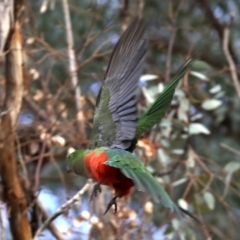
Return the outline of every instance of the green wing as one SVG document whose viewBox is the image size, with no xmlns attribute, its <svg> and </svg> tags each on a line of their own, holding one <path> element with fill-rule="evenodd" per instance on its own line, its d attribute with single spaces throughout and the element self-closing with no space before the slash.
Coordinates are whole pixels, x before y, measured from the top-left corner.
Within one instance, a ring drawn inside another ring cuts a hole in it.
<svg viewBox="0 0 240 240">
<path fill-rule="evenodd" d="M 132 179 L 136 187 L 140 191 L 147 191 L 151 196 L 156 203 L 161 202 L 165 207 L 170 208 L 173 212 L 173 210 L 179 212 L 178 208 L 175 204 L 170 198 L 166 191 L 164 189 L 156 180 L 146 169 L 140 160 L 130 152 L 121 152 L 117 149 L 111 149 L 111 158 L 104 164 L 117 168 L 119 168 L 124 175 L 129 178 Z"/>
<path fill-rule="evenodd" d="M 154 126 L 154 124 L 155 124 L 160 121 L 165 114 L 172 100 L 175 89 L 182 78 L 191 64 L 194 58 L 189 58 L 184 65 L 178 72 L 175 76 L 168 84 L 163 91 L 158 97 L 154 103 L 148 108 L 146 112 L 142 115 L 137 124 L 136 134 L 131 146 L 130 151 L 134 151 L 137 141 L 144 132 Z"/>
<path fill-rule="evenodd" d="M 90 146 L 88 147 L 91 149 L 103 146 L 114 148 L 114 147 L 124 149 L 129 148 L 136 133 L 137 119 L 137 106 L 135 95 L 139 79 L 141 75 L 147 48 L 147 41 L 142 39 L 146 26 L 143 20 L 135 19 L 122 36 L 118 42 L 112 54 L 104 79 L 103 85 L 97 99 L 95 117 L 94 115 L 93 129 Z"/>
</svg>

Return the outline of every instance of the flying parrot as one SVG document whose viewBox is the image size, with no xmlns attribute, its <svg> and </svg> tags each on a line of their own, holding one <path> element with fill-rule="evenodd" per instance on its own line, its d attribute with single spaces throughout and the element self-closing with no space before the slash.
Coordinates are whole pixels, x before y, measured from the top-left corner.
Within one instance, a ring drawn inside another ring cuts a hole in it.
<svg viewBox="0 0 240 240">
<path fill-rule="evenodd" d="M 147 41 L 143 37 L 146 27 L 145 20 L 135 19 L 123 34 L 116 45 L 111 56 L 104 78 L 103 84 L 96 101 L 96 110 L 93 122 L 93 130 L 89 149 L 85 150 L 76 150 L 68 156 L 68 169 L 79 175 L 91 178 L 97 182 L 94 186 L 91 199 L 101 192 L 101 184 L 106 185 L 114 189 L 115 195 L 108 204 L 105 213 L 114 205 L 116 213 L 117 205 L 116 200 L 129 194 L 134 186 L 140 191 L 147 191 L 156 203 L 160 202 L 166 207 L 179 213 L 179 209 L 189 215 L 186 211 L 177 206 L 170 198 L 166 191 L 148 171 L 138 157 L 132 153 L 136 146 L 138 140 L 141 135 L 159 121 L 163 117 L 171 102 L 176 87 L 191 63 L 193 59 L 189 59 L 178 73 L 169 83 L 155 101 L 138 120 L 137 117 L 137 102 L 135 93 L 142 71 L 147 48 Z"/>
</svg>

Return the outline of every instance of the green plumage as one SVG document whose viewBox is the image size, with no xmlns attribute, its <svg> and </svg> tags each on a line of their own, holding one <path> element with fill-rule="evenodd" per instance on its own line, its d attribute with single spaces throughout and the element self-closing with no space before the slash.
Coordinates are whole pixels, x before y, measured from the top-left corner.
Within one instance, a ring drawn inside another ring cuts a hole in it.
<svg viewBox="0 0 240 240">
<path fill-rule="evenodd" d="M 79 149 L 70 154 L 67 159 L 67 167 L 68 171 L 69 171 L 73 170 L 75 173 L 84 177 L 88 178 L 90 177 L 86 169 L 85 163 L 84 160 L 85 156 L 91 151 L 87 150 Z"/>
<path fill-rule="evenodd" d="M 124 150 L 118 149 L 107 149 L 105 151 L 108 155 L 109 160 L 105 162 L 105 164 L 120 169 L 123 174 L 127 177 L 133 180 L 136 188 L 140 191 L 147 191 L 151 196 L 156 204 L 161 202 L 164 206 L 169 208 L 173 211 L 177 208 L 168 195 L 164 189 L 148 171 L 144 166 L 137 156 L 131 153 Z"/>
<path fill-rule="evenodd" d="M 188 69 L 191 64 L 193 60 L 194 59 L 188 59 L 184 65 L 173 78 L 164 89 L 162 93 L 160 94 L 159 95 L 155 101 L 146 111 L 140 118 L 137 123 L 136 135 L 132 142 L 131 146 L 129 150 L 132 151 L 136 148 L 136 144 L 138 140 L 144 132 L 152 127 L 158 122 L 160 122 L 163 117 L 168 109 L 172 100 L 175 90 L 180 81 Z"/>
</svg>

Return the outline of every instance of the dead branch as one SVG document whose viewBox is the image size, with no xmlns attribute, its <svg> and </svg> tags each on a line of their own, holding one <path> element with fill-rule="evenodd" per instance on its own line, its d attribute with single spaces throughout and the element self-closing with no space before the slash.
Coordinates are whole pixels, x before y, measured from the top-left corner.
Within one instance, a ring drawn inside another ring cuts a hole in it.
<svg viewBox="0 0 240 240">
<path fill-rule="evenodd" d="M 144 0 L 137 0 L 138 10 L 137 12 L 139 13 L 137 14 L 139 18 L 141 18 L 143 14 L 144 4 Z"/>
<path fill-rule="evenodd" d="M 199 59 L 206 62 L 212 66 L 219 69 L 223 69 L 226 62 L 214 54 L 207 52 L 201 52 L 200 54 L 199 52 L 198 59 Z M 161 50 L 166 51 L 166 49 L 168 49 L 169 42 L 169 38 L 163 35 L 161 35 L 157 37 L 151 37 L 149 40 L 150 46 L 154 48 L 161 48 Z M 185 56 L 189 54 L 189 49 L 190 43 L 185 41 L 186 42 L 179 40 L 174 42 L 173 49 L 172 51 L 176 53 L 181 54 Z M 196 53 L 197 51 L 197 49 L 193 49 L 193 51 L 191 52 Z"/>
<path fill-rule="evenodd" d="M 85 128 L 84 125 L 83 120 L 82 105 L 80 100 L 81 94 L 80 88 L 78 86 L 77 69 L 75 52 L 74 51 L 74 45 L 72 29 L 70 15 L 69 11 L 68 0 L 62 0 L 62 3 L 64 15 L 65 24 L 66 34 L 68 49 L 69 70 L 70 78 L 74 89 L 75 97 L 75 102 L 77 113 L 77 117 L 79 125 L 78 124 L 81 137 L 84 139 L 86 138 Z"/>
<path fill-rule="evenodd" d="M 36 192 L 39 186 L 39 178 L 42 165 L 44 157 L 44 155 L 43 157 L 46 147 L 47 143 L 46 134 L 43 140 L 43 143 L 41 151 L 39 157 L 36 170 L 35 175 L 35 182 L 34 189 Z"/>
<path fill-rule="evenodd" d="M 213 10 L 211 8 L 209 1 L 205 0 L 198 0 L 199 3 L 202 8 L 205 12 L 211 22 L 212 25 L 215 29 L 217 33 L 218 34 L 221 41 L 223 44 L 224 38 L 224 26 L 220 24 L 214 14 Z M 230 40 L 227 44 L 228 51 L 229 51 L 234 61 L 234 63 L 237 59 L 237 57 L 232 46 L 232 42 L 231 44 Z"/>
<path fill-rule="evenodd" d="M 1 1 L 0 2 L 0 14 L 1 18 L 0 25 L 0 53 L 1 55 L 4 51 L 4 48 L 9 34 L 10 32 L 11 26 L 13 22 L 13 1 L 3 0 Z"/>
<path fill-rule="evenodd" d="M 165 79 L 166 84 L 169 81 L 170 77 L 171 62 L 171 58 L 173 46 L 175 40 L 176 34 L 176 30 L 177 32 L 176 28 L 173 28 L 172 31 L 168 47 L 167 54 L 166 64 Z"/>
<path fill-rule="evenodd" d="M 237 150 L 223 143 L 222 143 L 219 145 L 223 148 L 236 155 L 239 157 L 240 157 L 240 151 Z"/>
<path fill-rule="evenodd" d="M 87 182 L 82 189 L 69 200 L 65 203 L 59 208 L 57 210 L 52 216 L 50 216 L 38 230 L 35 235 L 34 240 L 38 240 L 41 234 L 44 230 L 44 229 L 48 227 L 50 223 L 56 219 L 57 217 L 61 215 L 67 210 L 76 202 L 78 202 L 82 195 L 87 191 L 90 186 L 90 184 L 91 183 Z"/>
<path fill-rule="evenodd" d="M 129 0 L 122 0 L 120 1 L 119 10 L 120 10 L 119 13 L 121 21 L 121 27 L 122 31 L 125 31 L 128 25 L 129 25 L 130 17 L 130 9 L 129 9 L 130 7 Z"/>
<path fill-rule="evenodd" d="M 48 228 L 56 239 L 61 240 L 65 239 L 64 238 L 62 234 L 51 221 L 48 226 Z M 43 216 L 41 217 L 43 217 L 43 221 L 45 221 L 50 217 L 49 215 L 40 201 L 37 200 L 36 203 L 41 212 Z"/>
<path fill-rule="evenodd" d="M 228 26 L 227 25 L 224 29 L 223 46 L 223 50 L 229 65 L 230 69 L 230 71 L 233 82 L 235 88 L 239 99 L 240 99 L 240 88 L 239 81 L 237 73 L 237 70 L 233 59 L 233 55 L 232 55 L 228 46 L 229 46 L 229 43 L 230 27 Z"/>
</svg>

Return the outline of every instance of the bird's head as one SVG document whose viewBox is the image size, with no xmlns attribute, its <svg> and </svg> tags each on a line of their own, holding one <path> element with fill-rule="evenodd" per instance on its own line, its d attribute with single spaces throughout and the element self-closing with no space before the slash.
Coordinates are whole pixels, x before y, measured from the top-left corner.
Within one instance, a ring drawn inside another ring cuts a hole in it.
<svg viewBox="0 0 240 240">
<path fill-rule="evenodd" d="M 68 172 L 72 172 L 72 171 L 79 175 L 83 176 L 87 176 L 87 174 L 85 168 L 84 159 L 88 151 L 88 150 L 79 149 L 81 150 L 77 150 L 68 155 L 67 160 L 67 170 Z"/>
</svg>

